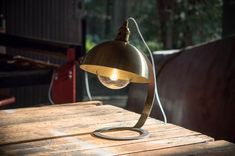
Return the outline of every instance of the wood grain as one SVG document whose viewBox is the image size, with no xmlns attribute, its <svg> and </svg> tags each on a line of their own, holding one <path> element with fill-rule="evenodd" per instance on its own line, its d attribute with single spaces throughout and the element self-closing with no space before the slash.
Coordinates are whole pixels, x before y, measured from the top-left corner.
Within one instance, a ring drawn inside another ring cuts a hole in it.
<svg viewBox="0 0 235 156">
<path fill-rule="evenodd" d="M 21 110 L 8 114 L 4 114 L 4 118 L 1 114 L 0 119 L 3 126 L 0 127 L 0 133 L 1 137 L 0 140 L 0 144 L 7 144 L 17 142 L 21 142 L 26 141 L 44 139 L 42 138 L 59 137 L 69 135 L 79 135 L 85 133 L 90 133 L 98 128 L 112 126 L 133 126 L 141 115 L 134 113 L 130 115 L 129 111 L 119 108 L 118 110 L 114 107 L 106 105 L 102 106 L 87 107 L 76 105 L 71 105 L 69 106 L 59 106 L 54 109 L 50 107 L 46 109 L 42 107 L 42 109 L 36 108 Z M 163 123 L 153 119 L 151 119 L 145 124 L 152 123 Z M 63 131 L 63 135 L 57 134 L 51 134 L 55 131 Z M 112 118 L 109 117 L 112 116 Z"/>
<path fill-rule="evenodd" d="M 171 155 L 190 152 L 194 154 L 197 150 L 199 154 L 208 153 L 212 148 L 219 149 L 212 152 L 213 153 L 229 153 L 234 152 L 235 145 L 224 141 L 214 142 L 214 139 L 208 136 L 171 124 L 165 124 L 162 122 L 155 119 L 149 118 L 143 128 L 149 131 L 150 136 L 144 139 L 127 141 L 116 141 L 97 138 L 91 135 L 94 130 L 100 128 L 114 126 L 133 126 L 141 115 L 116 107 L 107 105 L 102 105 L 98 106 L 94 105 L 90 102 L 89 104 L 70 104 L 41 107 L 0 111 L 0 154 L 3 155 L 138 155 L 162 155 L 166 154 Z M 126 136 L 139 135 L 134 132 L 128 131 L 116 131 L 112 132 L 107 132 L 107 135 L 118 136 Z M 211 142 L 215 144 L 207 143 Z"/>
<path fill-rule="evenodd" d="M 230 143 L 226 141 L 220 140 L 221 141 L 209 142 L 208 142 L 200 144 L 196 144 L 185 146 L 176 147 L 158 150 L 147 151 L 136 153 L 126 154 L 125 156 L 148 156 L 159 155 L 170 156 L 174 155 L 175 156 L 187 156 L 191 155 L 196 156 L 230 156 L 235 155 L 235 148 L 234 144 Z"/>
<path fill-rule="evenodd" d="M 150 142 L 150 144 L 155 141 L 160 142 L 160 143 L 165 140 L 160 146 L 170 146 L 182 144 L 185 144 L 200 142 L 212 141 L 213 139 L 209 137 L 201 135 L 199 133 L 188 130 L 183 128 L 179 129 L 175 129 L 174 128 L 167 131 L 163 131 L 159 130 L 154 132 L 154 129 L 149 130 L 150 129 L 146 128 L 151 134 L 150 137 L 142 140 L 128 141 L 122 142 L 124 141 L 113 141 L 96 138 L 88 134 L 78 136 L 58 138 L 56 139 L 50 139 L 50 143 L 48 143 L 48 140 L 44 140 L 37 142 L 33 142 L 25 143 L 18 145 L 13 145 L 5 146 L 4 149 L 10 154 L 26 154 L 31 153 L 40 155 L 43 154 L 54 154 L 71 153 L 69 154 L 80 152 L 82 151 L 85 154 L 90 154 L 96 151 L 101 149 L 105 151 L 114 149 L 118 148 L 116 152 L 119 151 L 118 155 L 126 152 L 120 152 L 120 148 L 124 148 L 130 144 L 134 146 L 129 148 L 132 148 L 144 145 Z M 140 151 L 145 150 L 148 148 L 152 148 L 152 146 L 147 146 L 142 149 L 136 148 L 135 151 Z M 169 144 L 171 139 L 175 143 Z M 121 133 L 116 132 L 116 135 L 122 135 Z M 159 146 L 155 146 L 156 148 L 160 148 Z M 186 142 L 187 139 L 191 141 Z M 57 133 L 63 133 L 62 131 Z"/>
</svg>

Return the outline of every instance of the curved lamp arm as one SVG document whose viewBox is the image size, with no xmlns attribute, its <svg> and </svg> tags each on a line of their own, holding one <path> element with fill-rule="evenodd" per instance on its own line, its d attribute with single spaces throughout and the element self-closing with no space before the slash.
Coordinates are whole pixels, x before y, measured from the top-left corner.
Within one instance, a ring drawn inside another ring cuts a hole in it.
<svg viewBox="0 0 235 156">
<path fill-rule="evenodd" d="M 148 58 L 145 58 L 148 63 L 149 73 L 150 74 L 149 77 L 150 83 L 149 81 L 148 87 L 148 91 L 146 100 L 144 106 L 142 113 L 139 119 L 135 125 L 134 128 L 141 128 L 145 123 L 151 112 L 153 106 L 154 100 L 155 95 L 154 97 L 155 84 L 153 83 L 155 83 L 154 78 L 152 64 L 146 59 Z"/>
</svg>

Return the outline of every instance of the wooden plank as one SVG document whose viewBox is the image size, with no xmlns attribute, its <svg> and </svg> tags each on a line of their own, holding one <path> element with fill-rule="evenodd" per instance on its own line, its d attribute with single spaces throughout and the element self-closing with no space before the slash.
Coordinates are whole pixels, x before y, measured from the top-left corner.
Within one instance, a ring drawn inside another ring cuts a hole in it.
<svg viewBox="0 0 235 156">
<path fill-rule="evenodd" d="M 169 144 L 172 145 L 179 145 L 180 143 L 179 138 L 183 138 L 181 142 L 184 141 L 185 137 L 188 136 L 191 142 L 199 142 L 212 141 L 213 139 L 209 137 L 203 136 L 196 132 L 191 131 L 177 126 L 171 125 L 167 125 L 172 127 L 159 129 L 154 125 L 150 125 L 145 128 L 148 129 L 151 134 L 149 138 L 139 140 L 127 141 L 115 141 L 96 138 L 88 134 L 77 136 L 60 138 L 47 140 L 41 140 L 43 141 L 25 143 L 13 145 L 4 146 L 0 148 L 3 152 L 3 150 L 8 153 L 6 154 L 21 155 L 30 154 L 37 155 L 66 154 L 76 154 L 80 153 L 89 154 L 98 154 L 97 151 L 107 151 L 108 148 L 115 149 L 115 148 L 119 149 L 126 146 L 138 144 L 147 144 L 154 141 L 161 142 L 160 140 L 166 140 L 162 146 L 166 147 L 171 139 L 176 140 L 175 144 Z M 116 134 L 121 133 L 119 132 L 115 132 Z M 131 147 L 130 150 L 134 150 Z M 135 148 L 138 149 L 140 148 Z"/>
<path fill-rule="evenodd" d="M 112 155 L 117 155 L 130 153 L 134 153 L 143 151 L 148 150 L 153 150 L 157 149 L 168 148 L 178 146 L 193 144 L 198 143 L 207 142 L 213 140 L 207 136 L 203 135 L 194 135 L 192 136 L 186 136 L 171 138 L 156 140 L 146 142 L 142 142 L 133 144 L 129 144 L 118 146 L 107 147 L 101 148 L 92 149 L 88 150 L 74 151 L 68 151 L 64 150 L 64 153 L 67 153 L 75 155 L 80 153 L 84 155 L 89 155 L 96 154 L 98 150 L 99 151 L 104 151 L 114 154 Z M 62 154 L 62 152 L 59 153 Z"/>
<path fill-rule="evenodd" d="M 37 111 L 44 111 L 48 110 L 57 111 L 63 109 L 74 109 L 78 108 L 81 109 L 84 107 L 96 105 L 98 106 L 103 104 L 102 103 L 101 101 L 89 101 L 87 102 L 83 102 L 71 103 L 61 104 L 49 105 L 41 107 L 34 107 L 22 108 L 12 109 L 4 110 L 0 110 L 0 116 L 1 118 L 8 114 L 5 113 L 7 112 L 11 113 L 15 113 L 11 116 L 14 116 L 21 113 L 22 114 L 29 112 Z M 111 106 L 114 110 L 117 107 Z M 105 105 L 108 106 L 110 105 Z M 82 108 L 80 108 L 81 106 Z M 10 115 L 9 113 L 8 115 Z"/>
<path fill-rule="evenodd" d="M 103 111 L 97 111 L 105 114 L 112 113 L 112 111 L 117 112 L 121 111 L 114 108 L 116 107 L 104 106 L 101 108 L 97 108 L 95 107 L 91 109 L 93 103 L 81 103 L 74 105 L 64 105 L 60 106 L 60 105 L 31 108 L 21 109 L 16 109 L 4 110 L 0 111 L 0 126 L 8 125 L 12 124 L 16 124 L 41 121 L 46 120 L 55 120 L 62 117 L 65 118 L 65 116 L 70 115 L 82 114 L 83 113 L 85 114 L 90 113 L 94 113 L 93 111 L 97 112 L 96 109 L 100 109 Z M 96 102 L 98 103 L 94 103 L 94 105 L 99 105 L 100 103 Z M 126 112 L 128 111 L 122 110 L 122 112 Z"/>
<path fill-rule="evenodd" d="M 37 112 L 52 111 L 57 112 L 55 111 L 60 111 L 62 109 L 68 110 L 77 109 L 83 109 L 87 107 L 90 107 L 94 105 L 102 105 L 102 103 L 98 101 L 90 102 L 81 102 L 69 104 L 50 105 L 39 107 L 21 108 L 15 109 L 1 110 L 0 112 L 0 116 L 3 120 L 4 116 L 6 120 L 8 118 L 10 117 L 11 118 L 17 115 L 20 116 L 26 114 L 24 113 Z"/>
<path fill-rule="evenodd" d="M 89 108 L 89 112 L 86 107 L 86 109 L 77 109 L 74 114 L 70 115 L 61 115 L 65 113 L 67 109 L 61 109 L 65 111 L 60 113 L 60 116 L 56 116 L 50 117 L 55 113 L 52 111 L 47 112 L 48 110 L 43 111 L 42 116 L 37 116 L 37 111 L 31 113 L 26 115 L 28 118 L 25 117 L 22 123 L 18 123 L 1 126 L 0 129 L 1 138 L 0 139 L 0 144 L 6 144 L 25 141 L 35 140 L 52 137 L 51 133 L 54 131 L 63 131 L 67 135 L 79 135 L 85 133 L 89 133 L 93 131 L 98 128 L 110 126 L 133 126 L 139 118 L 139 114 L 129 112 L 120 108 L 112 106 L 100 106 L 98 107 L 94 106 Z M 153 119 L 149 119 L 146 124 L 153 124 L 151 123 L 160 124 L 164 124 L 161 122 Z M 58 137 L 61 135 L 57 134 L 52 136 L 54 137 Z M 74 108 L 74 106 L 71 107 Z"/>
<path fill-rule="evenodd" d="M 46 111 L 55 111 L 53 112 L 60 111 L 62 109 L 67 110 L 77 109 L 83 109 L 83 107 L 85 108 L 91 105 L 93 105 L 93 102 L 90 103 L 92 104 L 87 104 L 87 102 L 77 102 L 79 103 L 66 104 L 54 105 L 50 105 L 41 107 L 37 107 L 21 108 L 15 109 L 1 110 L 0 113 L 0 118 L 3 119 L 11 118 L 17 115 L 20 116 L 24 115 L 26 113 L 36 112 L 38 113 Z M 94 101 L 94 105 L 99 104 L 99 101 L 95 102 Z"/>
<path fill-rule="evenodd" d="M 92 103 L 57 105 L 35 108 L 31 108 L 15 110 L 0 111 L 0 154 L 3 155 L 129 155 L 160 155 L 169 154 L 167 155 L 183 154 L 187 155 L 192 154 L 199 155 L 208 154 L 217 156 L 225 154 L 229 155 L 233 155 L 235 146 L 232 144 L 224 141 L 213 144 L 204 142 L 213 141 L 213 138 L 201 134 L 172 124 L 164 124 L 163 122 L 150 118 L 149 118 L 143 128 L 150 132 L 150 136 L 144 139 L 128 141 L 116 141 L 97 138 L 91 135 L 91 132 L 98 128 L 114 126 L 130 126 L 134 125 L 141 115 L 123 109 L 108 105 L 96 106 Z M 136 135 L 136 132 L 126 131 L 117 131 L 113 132 L 108 132 L 107 135 L 120 136 L 129 136 Z"/>
<path fill-rule="evenodd" d="M 64 155 L 101 155 L 105 154 L 112 155 L 118 155 L 128 153 L 134 153 L 141 152 L 147 150 L 159 149 L 172 147 L 186 145 L 196 143 L 200 143 L 204 142 L 209 141 L 207 137 L 203 135 L 199 135 L 201 136 L 187 136 L 176 138 L 165 139 L 153 141 L 135 143 L 131 143 L 123 145 L 112 146 L 106 147 L 102 147 L 96 148 L 96 146 L 80 140 L 77 140 L 71 137 L 71 141 L 77 141 L 77 145 L 73 146 L 73 145 L 66 146 L 60 145 L 52 147 L 31 148 L 25 149 L 20 149 L 11 151 L 7 151 L 5 150 L 4 152 L 11 155 Z M 84 150 L 82 149 L 87 147 L 93 147 L 92 149 Z M 53 149 L 57 146 L 56 150 Z M 66 148 L 68 147 L 73 147 L 71 148 Z M 80 150 L 78 148 L 79 146 Z"/>
<path fill-rule="evenodd" d="M 2 145 L 12 143 L 32 141 L 44 139 L 60 137 L 69 136 L 88 134 L 92 132 L 96 129 L 103 127 L 116 126 L 132 126 L 137 122 L 132 120 L 127 121 L 121 120 L 123 121 L 113 120 L 111 121 L 113 122 L 107 123 L 104 119 L 100 121 L 97 121 L 97 123 L 89 124 L 90 119 L 87 124 L 83 123 L 81 123 L 78 118 L 76 122 L 68 120 L 65 121 L 61 123 L 55 123 L 49 122 L 42 124 L 39 125 L 35 124 L 24 124 L 24 126 L 17 126 L 12 127 L 13 129 L 12 131 L 11 128 L 5 129 L 0 131 L 1 138 L 0 139 L 0 145 Z M 151 124 L 153 120 L 148 120 L 146 124 Z M 56 133 L 58 132 L 64 132 L 62 133 Z M 104 118 L 108 118 L 107 116 Z M 95 119 L 92 120 L 96 121 Z"/>
<path fill-rule="evenodd" d="M 137 153 L 126 154 L 125 156 L 148 156 L 159 155 L 170 156 L 174 155 L 175 156 L 187 156 L 191 155 L 196 156 L 230 156 L 235 155 L 235 145 L 232 143 L 226 141 L 220 140 L 221 141 L 209 142 L 200 144 L 196 144 L 185 146 L 176 147 L 172 148 L 163 149 L 159 150 L 145 151 Z"/>
<path fill-rule="evenodd" d="M 136 120 L 138 119 L 140 115 L 135 113 L 131 113 L 125 110 L 119 109 L 108 109 L 114 107 L 107 106 L 104 106 L 100 107 L 87 107 L 82 109 L 76 108 L 69 109 L 63 110 L 63 109 L 56 111 L 52 111 L 48 110 L 40 112 L 41 111 L 29 112 L 24 114 L 12 116 L 10 117 L 6 114 L 5 119 L 0 117 L 1 121 L 0 122 L 0 126 L 1 124 L 0 130 L 8 128 L 12 130 L 15 129 L 12 127 L 18 126 L 18 127 L 25 124 L 43 124 L 43 122 L 51 122 L 55 123 L 58 122 L 64 122 L 59 120 L 71 120 L 71 123 L 73 120 L 77 120 L 79 119 L 81 123 L 87 123 L 84 121 L 88 121 L 87 122 L 90 120 L 89 124 L 95 123 L 93 122 L 97 123 L 95 120 L 98 119 L 102 119 L 106 117 L 105 121 L 106 120 L 112 115 L 112 116 L 124 121 L 125 119 L 122 117 L 128 116 L 127 120 Z"/>
<path fill-rule="evenodd" d="M 100 112 L 96 112 L 94 116 L 93 114 L 95 113 L 89 113 L 78 114 L 68 115 L 64 117 L 63 116 L 59 117 L 55 120 L 50 120 L 51 118 L 47 120 L 43 120 L 41 121 L 39 120 L 35 122 L 29 122 L 17 124 L 9 125 L 4 126 L 0 127 L 0 132 L 15 133 L 16 133 L 20 130 L 26 130 L 28 129 L 32 131 L 35 128 L 56 128 L 56 127 L 61 129 L 66 128 L 71 128 L 75 127 L 80 126 L 79 128 L 84 128 L 88 127 L 92 125 L 97 125 L 97 127 L 103 126 L 101 125 L 104 124 L 109 124 L 113 123 L 113 124 L 127 121 L 131 121 L 133 122 L 138 120 L 139 116 L 138 114 L 133 114 L 132 116 L 126 113 L 120 113 L 110 114 L 112 113 L 107 114 L 106 115 L 104 111 Z M 157 124 L 159 122 L 154 121 L 153 122 Z M 112 117 L 112 118 L 109 117 L 113 116 Z"/>
<path fill-rule="evenodd" d="M 99 139 L 90 135 L 91 134 L 82 134 L 80 135 L 68 136 L 55 138 L 39 140 L 35 141 L 31 141 L 19 144 L 15 144 L 0 146 L 0 149 L 10 150 L 19 149 L 23 149 L 35 147 L 50 146 L 57 146 L 61 144 L 65 144 L 66 140 L 70 140 L 72 138 L 81 140 L 86 141 L 99 143 L 97 142 L 102 141 L 107 141 L 106 145 L 111 145 L 109 140 Z M 176 130 L 183 129 L 183 128 L 170 124 L 165 125 L 149 124 L 148 124 L 146 125 L 145 125 L 144 129 L 148 130 L 151 134 L 149 138 L 146 139 L 153 139 L 157 137 L 159 140 L 159 137 L 163 138 L 165 134 L 169 135 L 166 137 L 168 137 L 172 136 L 166 132 L 172 131 L 169 133 L 175 133 Z M 198 134 L 197 132 L 193 132 L 185 129 L 182 131 L 186 131 L 189 135 L 194 135 Z M 63 131 L 54 131 L 52 134 L 52 136 L 56 134 L 54 133 L 59 133 L 63 136 L 65 132 Z M 123 133 L 117 132 L 115 132 L 119 135 Z M 134 142 L 132 141 L 128 141 L 127 142 L 123 142 L 123 143 Z M 118 142 L 114 141 L 112 142 L 116 143 Z M 69 145 L 70 143 L 71 142 L 67 142 Z M 178 135 L 182 135 L 182 132 L 181 134 Z M 93 141 L 91 140 L 96 139 Z M 50 144 L 47 143 L 50 142 Z M 129 133 L 124 133 L 127 134 Z M 141 140 L 136 140 L 139 141 Z M 105 143 L 100 143 L 103 144 Z"/>
</svg>

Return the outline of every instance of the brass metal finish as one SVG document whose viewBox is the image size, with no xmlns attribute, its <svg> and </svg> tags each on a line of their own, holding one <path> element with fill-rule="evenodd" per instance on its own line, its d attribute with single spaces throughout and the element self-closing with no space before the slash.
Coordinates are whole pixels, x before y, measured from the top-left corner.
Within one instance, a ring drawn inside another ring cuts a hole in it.
<svg viewBox="0 0 235 156">
<path fill-rule="evenodd" d="M 104 128 L 96 130 L 92 133 L 95 136 L 101 138 L 103 138 L 111 140 L 134 140 L 141 139 L 148 136 L 149 134 L 149 132 L 145 130 L 140 128 L 128 127 L 106 127 L 108 128 Z M 102 134 L 103 132 L 118 131 L 124 131 L 122 130 L 126 130 L 138 132 L 139 134 L 138 136 L 128 137 L 114 137 Z"/>
<path fill-rule="evenodd" d="M 129 80 L 130 82 L 141 83 L 149 83 L 149 75 L 148 66 L 146 60 L 141 52 L 136 48 L 130 44 L 125 42 L 117 41 L 109 41 L 98 45 L 92 49 L 91 50 L 85 58 L 81 66 L 80 67 L 84 70 L 91 73 L 96 74 L 98 74 L 102 76 L 110 77 L 113 73 L 113 69 L 116 69 L 117 73 L 118 79 L 125 80 Z"/>
<path fill-rule="evenodd" d="M 125 21 L 121 27 L 120 26 L 119 31 L 115 39 L 117 41 L 129 42 L 130 31 L 129 30 L 128 25 L 128 21 Z"/>
<path fill-rule="evenodd" d="M 146 100 L 144 106 L 141 116 L 138 121 L 134 127 L 137 128 L 138 128 L 142 127 L 145 123 L 150 114 L 154 103 L 155 93 L 155 87 L 154 82 L 155 84 L 154 78 L 152 65 L 149 61 L 150 60 L 146 60 L 148 61 L 148 67 L 150 72 L 149 71 L 150 75 L 150 79 L 149 79 L 150 81 L 148 85 L 148 92 Z"/>
</svg>

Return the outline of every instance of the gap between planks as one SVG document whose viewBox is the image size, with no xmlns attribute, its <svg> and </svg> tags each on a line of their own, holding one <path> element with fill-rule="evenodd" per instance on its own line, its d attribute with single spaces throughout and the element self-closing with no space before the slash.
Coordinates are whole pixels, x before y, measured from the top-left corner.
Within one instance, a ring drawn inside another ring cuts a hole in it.
<svg viewBox="0 0 235 156">
<path fill-rule="evenodd" d="M 0 144 L 4 144 L 17 142 L 25 140 L 32 140 L 44 138 L 48 138 L 52 135 L 51 132 L 56 131 L 62 131 L 67 134 L 69 135 L 74 134 L 85 133 L 89 133 L 93 131 L 98 128 L 109 126 L 131 126 L 135 124 L 139 116 L 140 115 L 133 115 L 131 112 L 132 116 L 127 113 L 128 114 L 122 115 L 116 113 L 112 115 L 112 118 L 110 118 L 110 115 L 102 115 L 98 116 L 100 120 L 98 120 L 95 116 L 92 119 L 89 115 L 87 119 L 86 118 L 74 119 L 66 119 L 50 122 L 52 121 L 43 122 L 27 123 L 16 125 L 10 125 L 6 127 L 1 127 L 0 130 L 0 135 L 2 135 L 0 139 Z M 149 118 L 146 123 L 147 124 L 155 123 L 156 124 L 163 124 L 162 122 Z"/>
<path fill-rule="evenodd" d="M 43 152 L 41 154 L 45 153 L 49 154 L 51 152 L 57 153 L 64 152 L 63 149 L 66 149 L 67 152 L 73 152 L 73 150 L 81 151 L 86 150 L 95 150 L 98 148 L 109 148 L 107 147 L 113 148 L 117 146 L 123 146 L 133 144 L 140 142 L 147 142 L 156 140 L 169 139 L 177 137 L 178 138 L 182 137 L 191 136 L 197 137 L 200 136 L 200 133 L 194 132 L 183 128 L 175 129 L 174 128 L 178 126 L 173 126 L 171 131 L 168 127 L 168 131 L 164 130 L 160 131 L 158 129 L 152 130 L 150 132 L 151 134 L 149 138 L 144 139 L 140 140 L 128 141 L 113 141 L 96 138 L 89 135 L 79 136 L 74 137 L 70 138 L 61 138 L 54 140 L 53 139 L 54 143 L 52 142 L 48 145 L 46 141 L 42 141 L 40 142 L 45 142 L 45 144 L 39 144 L 39 148 L 38 146 L 35 142 L 12 146 L 4 147 L 5 150 L 15 152 L 19 151 L 23 152 L 24 150 L 27 154 L 27 144 L 29 147 L 28 151 L 32 151 L 32 146 L 37 151 Z M 212 141 L 213 139 L 209 137 L 207 137 L 203 135 L 205 140 L 203 141 Z M 47 149 L 53 149 L 53 151 L 44 151 Z M 91 146 L 89 146 L 85 147 L 81 145 L 86 144 Z M 17 147 L 18 145 L 18 149 L 17 151 Z M 69 143 L 64 143 L 67 142 Z"/>
<path fill-rule="evenodd" d="M 27 154 L 38 155 L 60 155 L 58 154 L 67 155 L 65 154 L 72 155 L 76 155 L 80 154 L 85 155 L 94 155 L 102 153 L 100 152 L 107 153 L 114 155 L 127 154 L 129 153 L 140 152 L 148 150 L 153 150 L 173 147 L 178 146 L 200 143 L 211 141 L 212 139 L 204 135 L 188 135 L 184 136 L 156 139 L 158 138 L 152 139 L 140 140 L 128 142 L 117 142 L 116 140 L 115 144 L 110 145 L 109 143 L 102 145 L 104 147 L 98 146 L 97 145 L 97 144 L 90 143 L 82 140 L 77 140 L 72 138 L 68 141 L 73 141 L 73 142 L 77 141 L 75 145 L 68 144 L 68 146 L 59 145 L 51 147 L 46 147 L 26 148 L 22 148 L 11 150 L 7 149 L 4 151 L 8 154 L 18 155 L 19 154 L 23 155 Z"/>
</svg>

